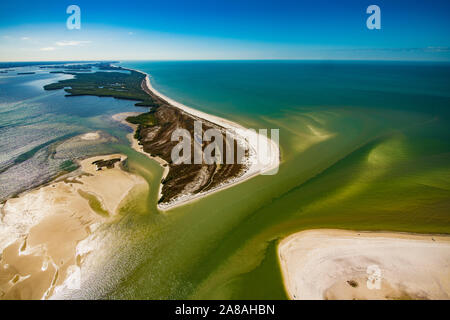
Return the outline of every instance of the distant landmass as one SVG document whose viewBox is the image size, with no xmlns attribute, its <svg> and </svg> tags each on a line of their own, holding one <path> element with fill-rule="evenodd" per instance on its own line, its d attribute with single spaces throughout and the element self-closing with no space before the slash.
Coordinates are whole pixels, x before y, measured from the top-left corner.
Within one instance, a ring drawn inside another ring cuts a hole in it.
<svg viewBox="0 0 450 320">
<path fill-rule="evenodd" d="M 51 61 L 43 62 L 35 61 L 32 61 L 28 62 L 0 62 L 0 69 L 19 67 L 35 66 L 54 65 L 76 64 L 84 63 L 95 63 L 99 62 L 112 63 L 117 63 L 117 61 Z"/>
</svg>

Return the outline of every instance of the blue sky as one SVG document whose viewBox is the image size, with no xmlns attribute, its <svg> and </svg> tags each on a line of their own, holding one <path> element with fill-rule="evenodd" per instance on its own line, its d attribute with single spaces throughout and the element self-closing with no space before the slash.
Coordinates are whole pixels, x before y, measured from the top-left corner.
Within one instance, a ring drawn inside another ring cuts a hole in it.
<svg viewBox="0 0 450 320">
<path fill-rule="evenodd" d="M 0 61 L 85 60 L 113 59 L 119 60 L 269 59 L 343 59 L 408 60 L 450 60 L 450 0 L 408 1 L 393 0 L 383 1 L 376 0 L 304 1 L 205 0 L 87 1 L 29 1 L 16 0 L 0 2 Z M 76 3 L 81 9 L 81 30 L 68 30 L 66 26 L 66 7 Z M 369 30 L 366 26 L 366 8 L 373 3 L 381 8 L 381 30 Z"/>
</svg>

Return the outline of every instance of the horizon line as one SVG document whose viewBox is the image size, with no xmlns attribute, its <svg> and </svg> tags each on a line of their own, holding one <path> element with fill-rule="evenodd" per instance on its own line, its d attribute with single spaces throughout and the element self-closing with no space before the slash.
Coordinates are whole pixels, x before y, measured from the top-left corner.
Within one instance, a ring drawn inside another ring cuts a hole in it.
<svg viewBox="0 0 450 320">
<path fill-rule="evenodd" d="M 370 62 L 435 62 L 450 63 L 450 59 L 378 59 L 362 59 L 348 58 L 350 59 L 342 58 L 304 58 L 306 59 L 298 58 L 282 58 L 260 59 L 254 58 L 252 59 L 118 59 L 86 60 L 0 60 L 0 63 L 37 63 L 42 62 L 49 63 L 53 62 L 57 63 L 66 62 L 116 62 L 120 63 L 130 61 L 134 61 L 171 62 L 189 62 L 218 61 L 216 62 L 225 61 L 347 61 Z"/>
</svg>

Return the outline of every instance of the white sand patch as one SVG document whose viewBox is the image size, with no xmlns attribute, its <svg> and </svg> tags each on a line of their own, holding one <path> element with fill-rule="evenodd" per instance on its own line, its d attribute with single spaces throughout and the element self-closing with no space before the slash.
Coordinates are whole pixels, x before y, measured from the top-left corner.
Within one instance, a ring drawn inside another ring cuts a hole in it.
<svg viewBox="0 0 450 320">
<path fill-rule="evenodd" d="M 373 232 L 360 232 L 337 230 L 311 230 L 297 233 L 286 238 L 279 244 L 278 251 L 286 289 L 291 299 L 432 299 L 450 299 L 450 236 L 416 235 L 399 233 Z"/>
<path fill-rule="evenodd" d="M 99 132 L 88 132 L 90 133 L 86 133 L 80 136 L 82 137 L 79 137 L 83 140 L 88 140 L 88 141 L 92 140 L 96 140 L 100 138 L 100 136 Z"/>
<path fill-rule="evenodd" d="M 125 120 L 126 118 L 132 116 L 136 116 L 143 113 L 144 112 L 122 112 L 124 113 L 120 113 L 112 115 L 112 119 L 132 128 L 134 129 L 132 130 L 136 129 L 137 125 L 130 123 Z"/>
</svg>

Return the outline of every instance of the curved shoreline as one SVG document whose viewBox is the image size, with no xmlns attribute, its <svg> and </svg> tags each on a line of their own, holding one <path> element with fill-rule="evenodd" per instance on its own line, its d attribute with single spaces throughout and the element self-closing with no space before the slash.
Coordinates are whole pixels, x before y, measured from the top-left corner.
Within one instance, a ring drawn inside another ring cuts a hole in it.
<svg viewBox="0 0 450 320">
<path fill-rule="evenodd" d="M 169 171 L 168 164 L 163 158 L 157 157 L 151 155 L 143 150 L 143 146 L 139 144 L 137 139 L 134 138 L 134 135 L 137 129 L 138 125 L 130 123 L 125 120 L 128 116 L 135 116 L 143 113 L 141 112 L 122 112 L 124 113 L 113 114 L 112 119 L 121 123 L 133 129 L 133 133 L 127 134 L 127 137 L 131 144 L 132 149 L 144 155 L 157 162 L 164 170 L 162 176 L 161 180 L 165 179 Z M 162 183 L 160 183 L 158 193 L 158 200 L 162 194 Z"/>
<path fill-rule="evenodd" d="M 280 241 L 277 248 L 278 258 L 285 288 L 290 299 L 402 299 L 450 299 L 449 265 L 450 261 L 450 236 L 393 232 L 356 231 L 332 229 L 312 229 L 291 234 Z M 374 287 L 375 282 L 368 282 L 379 279 L 379 286 Z M 376 269 L 378 273 L 370 273 Z"/>
<path fill-rule="evenodd" d="M 279 146 L 271 139 L 258 133 L 257 136 L 259 141 L 263 141 L 270 147 L 270 156 L 266 157 L 263 162 L 269 164 L 261 164 L 257 159 L 262 156 L 257 152 L 257 142 L 248 140 L 243 134 L 247 129 L 239 124 L 232 121 L 197 110 L 180 103 L 170 98 L 156 90 L 151 84 L 150 80 L 150 76 L 146 73 L 139 70 L 128 68 L 123 68 L 134 71 L 145 75 L 145 79 L 142 83 L 142 89 L 148 94 L 152 93 L 172 106 L 186 113 L 195 118 L 208 121 L 226 129 L 233 134 L 236 140 L 243 144 L 248 146 L 249 153 L 248 162 L 248 169 L 241 175 L 226 181 L 222 184 L 210 190 L 194 194 L 187 194 L 181 195 L 175 199 L 167 203 L 157 204 L 157 208 L 162 211 L 166 211 L 191 202 L 211 194 L 238 184 L 260 174 L 266 173 L 277 168 L 280 163 L 280 155 Z M 139 152 L 144 152 L 136 144 L 132 142 L 132 147 Z M 158 161 L 165 170 L 168 169 Z M 163 185 L 160 183 L 160 192 Z M 150 158 L 155 159 L 148 154 Z M 135 127 L 130 126 L 135 130 Z M 133 140 L 137 141 L 134 137 Z"/>
</svg>

